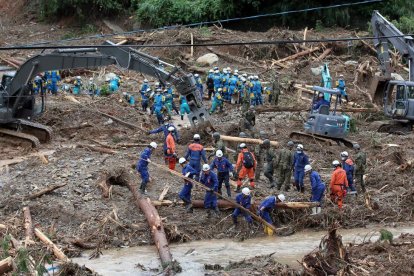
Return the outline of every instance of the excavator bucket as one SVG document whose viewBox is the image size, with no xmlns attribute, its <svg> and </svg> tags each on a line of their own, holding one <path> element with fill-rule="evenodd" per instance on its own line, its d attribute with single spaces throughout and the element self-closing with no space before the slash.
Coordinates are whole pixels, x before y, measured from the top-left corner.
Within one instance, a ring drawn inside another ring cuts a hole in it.
<svg viewBox="0 0 414 276">
<path fill-rule="evenodd" d="M 372 98 L 373 103 L 377 105 L 383 105 L 383 101 L 385 94 L 385 90 L 390 79 L 382 76 L 374 76 L 371 83 L 370 90 L 370 94 Z"/>
</svg>

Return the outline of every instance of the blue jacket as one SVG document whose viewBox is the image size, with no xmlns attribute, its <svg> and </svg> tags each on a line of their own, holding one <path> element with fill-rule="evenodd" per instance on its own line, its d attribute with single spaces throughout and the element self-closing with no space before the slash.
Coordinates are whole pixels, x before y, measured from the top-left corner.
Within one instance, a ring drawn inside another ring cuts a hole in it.
<svg viewBox="0 0 414 276">
<path fill-rule="evenodd" d="M 192 161 L 200 162 L 201 159 L 203 159 L 204 163 L 207 163 L 206 153 L 202 145 L 198 143 L 193 143 L 189 145 L 185 156 L 186 159 Z"/>
<path fill-rule="evenodd" d="M 152 134 L 156 134 L 162 132 L 164 133 L 164 138 L 165 140 L 169 133 L 168 128 L 171 126 L 173 126 L 175 130 L 174 129 L 173 135 L 176 142 L 179 138 L 179 134 L 176 127 L 172 124 L 168 123 L 169 124 L 165 124 L 155 129 L 150 131 L 149 133 Z"/>
<path fill-rule="evenodd" d="M 264 199 L 259 206 L 259 210 L 263 208 L 268 210 L 269 211 L 275 208 L 276 206 L 277 199 L 276 196 L 272 195 L 273 196 L 269 196 Z"/>
<path fill-rule="evenodd" d="M 156 94 L 154 97 L 154 106 L 162 107 L 163 105 L 163 95 L 159 94 Z"/>
<path fill-rule="evenodd" d="M 348 158 L 347 160 L 343 161 L 342 162 L 342 166 L 346 173 L 348 182 L 349 184 L 353 184 L 354 167 L 354 163 L 353 163 L 352 159 Z"/>
<path fill-rule="evenodd" d="M 321 179 L 319 174 L 315 171 L 312 171 L 310 175 L 310 180 L 312 191 L 313 192 L 315 192 L 325 187 L 325 183 L 323 183 Z"/>
<path fill-rule="evenodd" d="M 214 87 L 216 88 L 220 88 L 221 86 L 221 82 L 222 78 L 220 74 L 214 74 L 213 79 L 214 83 Z"/>
<path fill-rule="evenodd" d="M 262 93 L 262 86 L 260 81 L 257 80 L 253 82 L 253 91 L 255 94 L 259 94 Z"/>
<path fill-rule="evenodd" d="M 251 205 L 251 195 L 249 195 L 246 197 L 241 193 L 239 193 L 236 197 L 236 203 L 240 204 L 242 206 L 247 209 L 250 209 Z"/>
<path fill-rule="evenodd" d="M 197 171 L 192 167 L 188 164 L 186 164 L 182 169 L 182 174 L 185 175 L 190 172 L 189 178 L 193 178 L 196 174 L 197 176 Z M 187 181 L 185 181 L 186 183 L 191 184 L 191 182 Z"/>
<path fill-rule="evenodd" d="M 295 170 L 300 169 L 298 170 L 303 170 L 306 165 L 309 164 L 309 160 L 307 155 L 305 153 L 301 152 L 302 153 L 295 152 L 294 157 L 294 162 L 293 162 Z"/>
<path fill-rule="evenodd" d="M 233 171 L 233 166 L 225 157 L 221 157 L 221 159 L 220 160 L 217 156 L 212 162 L 210 165 L 211 170 L 214 170 L 212 169 L 217 168 L 217 172 L 229 172 Z"/>
<path fill-rule="evenodd" d="M 140 158 L 137 163 L 137 170 L 139 171 L 145 169 L 147 169 L 148 165 L 148 162 L 144 160 L 146 160 L 150 159 L 152 152 L 151 148 L 147 147 L 147 149 L 146 147 L 142 153 L 141 152 Z"/>
<path fill-rule="evenodd" d="M 346 87 L 345 82 L 344 80 L 338 80 L 338 84 L 337 88 L 340 90 L 341 94 L 341 95 L 345 96 L 347 95 L 346 91 Z"/>
<path fill-rule="evenodd" d="M 142 84 L 140 92 L 141 91 L 142 92 L 146 92 L 149 87 L 149 84 L 147 83 L 143 83 L 145 84 Z"/>
<path fill-rule="evenodd" d="M 201 175 L 200 182 L 209 188 L 212 189 L 217 192 L 218 190 L 218 180 L 217 176 L 214 172 L 210 171 L 208 175 L 203 172 Z"/>
<path fill-rule="evenodd" d="M 314 111 L 315 110 L 319 109 L 320 106 L 325 105 L 330 106 L 330 102 L 326 100 L 323 97 L 320 101 L 319 99 L 317 102 L 316 101 L 313 107 Z"/>
</svg>

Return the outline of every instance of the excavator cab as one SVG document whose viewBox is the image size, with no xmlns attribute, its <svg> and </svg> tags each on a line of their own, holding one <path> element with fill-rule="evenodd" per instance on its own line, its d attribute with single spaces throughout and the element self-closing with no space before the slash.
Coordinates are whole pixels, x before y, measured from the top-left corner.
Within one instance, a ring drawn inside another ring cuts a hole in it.
<svg viewBox="0 0 414 276">
<path fill-rule="evenodd" d="M 306 133 L 324 136 L 330 138 L 345 138 L 349 132 L 350 124 L 350 119 L 348 115 L 337 114 L 337 106 L 340 100 L 340 91 L 337 89 L 331 89 L 318 86 L 313 86 L 314 94 L 311 110 L 308 116 L 307 120 L 304 124 L 305 132 Z M 325 102 L 321 105 L 317 105 L 317 101 L 319 93 L 330 94 L 330 100 Z M 333 100 L 334 103 L 333 111 L 330 111 Z"/>
<path fill-rule="evenodd" d="M 386 87 L 383 100 L 384 106 L 384 111 L 386 115 L 394 119 L 398 119 L 414 121 L 414 82 L 404 81 L 389 81 Z"/>
</svg>

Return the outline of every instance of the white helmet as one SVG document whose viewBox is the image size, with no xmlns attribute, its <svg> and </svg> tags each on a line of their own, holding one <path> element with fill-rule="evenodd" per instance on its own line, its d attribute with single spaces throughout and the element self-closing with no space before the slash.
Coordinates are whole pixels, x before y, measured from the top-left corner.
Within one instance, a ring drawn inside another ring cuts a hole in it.
<svg viewBox="0 0 414 276">
<path fill-rule="evenodd" d="M 236 70 L 233 71 L 236 73 L 240 72 L 236 69 Z"/>
<path fill-rule="evenodd" d="M 199 140 L 201 138 L 199 134 L 195 134 L 193 137 L 194 140 Z"/>
<path fill-rule="evenodd" d="M 217 74 L 221 72 L 217 69 L 218 70 L 216 70 L 213 72 Z"/>
<path fill-rule="evenodd" d="M 242 76 L 246 78 L 248 77 L 247 73 L 243 73 Z"/>
<path fill-rule="evenodd" d="M 144 79 L 144 83 L 148 83 L 148 79 Z"/>
<path fill-rule="evenodd" d="M 79 76 L 77 76 L 76 79 L 81 79 L 81 77 Z"/>
<path fill-rule="evenodd" d="M 238 76 L 238 73 L 236 72 L 232 75 L 237 76 Z"/>
<path fill-rule="evenodd" d="M 151 142 L 150 145 L 152 148 L 156 149 L 157 147 L 157 143 L 155 142 Z"/>
<path fill-rule="evenodd" d="M 333 166 L 336 167 L 340 165 L 340 162 L 338 160 L 334 160 L 332 163 Z"/>
<path fill-rule="evenodd" d="M 207 164 L 205 164 L 202 166 L 202 170 L 205 172 L 210 170 L 210 166 Z"/>
<path fill-rule="evenodd" d="M 214 71 L 215 70 L 211 69 L 210 68 L 209 73 L 214 73 Z"/>
<path fill-rule="evenodd" d="M 154 82 L 156 83 L 153 85 L 158 86 L 160 85 L 160 82 Z"/>
<path fill-rule="evenodd" d="M 311 165 L 307 164 L 309 165 L 307 165 L 304 167 L 304 171 L 307 172 L 311 171 L 312 169 Z"/>
<path fill-rule="evenodd" d="M 258 80 L 259 78 L 256 74 L 254 77 L 255 80 Z"/>
<path fill-rule="evenodd" d="M 222 88 L 218 88 L 219 93 L 221 90 L 222 92 Z"/>
<path fill-rule="evenodd" d="M 196 78 L 199 77 L 199 74 L 195 73 L 197 74 L 194 74 L 194 78 L 195 76 Z"/>
<path fill-rule="evenodd" d="M 340 155 L 342 156 L 340 157 L 348 157 L 349 155 L 347 151 L 343 151 Z"/>
<path fill-rule="evenodd" d="M 231 68 L 229 67 L 225 68 L 228 70 L 226 71 L 231 71 Z"/>
<path fill-rule="evenodd" d="M 246 195 L 250 195 L 250 189 L 247 187 L 246 187 L 242 189 L 242 194 Z"/>
<path fill-rule="evenodd" d="M 151 90 L 151 88 L 147 88 L 146 92 L 152 91 Z"/>
<path fill-rule="evenodd" d="M 172 126 L 170 126 L 169 128 L 168 126 L 168 131 L 171 132 L 175 130 L 176 129 Z"/>
<path fill-rule="evenodd" d="M 245 143 L 241 143 L 239 146 L 239 148 L 246 148 L 246 144 Z"/>
<path fill-rule="evenodd" d="M 221 150 L 217 150 L 216 153 L 216 157 L 223 157 L 223 152 Z"/>
<path fill-rule="evenodd" d="M 302 144 L 298 144 L 296 149 L 299 150 L 303 150 L 303 145 Z"/>
<path fill-rule="evenodd" d="M 280 194 L 276 197 L 282 202 L 284 202 L 286 198 L 283 194 Z"/>
<path fill-rule="evenodd" d="M 42 79 L 41 78 L 40 76 L 37 76 L 33 79 L 38 80 Z"/>
<path fill-rule="evenodd" d="M 89 77 L 89 81 L 93 81 L 93 80 L 92 76 L 90 79 Z"/>
<path fill-rule="evenodd" d="M 182 164 L 186 162 L 186 159 L 183 157 L 182 156 L 179 160 L 179 164 Z"/>
</svg>

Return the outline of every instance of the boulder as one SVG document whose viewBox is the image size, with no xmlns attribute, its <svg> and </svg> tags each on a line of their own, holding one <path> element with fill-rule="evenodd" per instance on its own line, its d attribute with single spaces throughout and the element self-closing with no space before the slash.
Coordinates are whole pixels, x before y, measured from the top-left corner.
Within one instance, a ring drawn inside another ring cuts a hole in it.
<svg viewBox="0 0 414 276">
<path fill-rule="evenodd" d="M 209 53 L 199 57 L 196 61 L 197 63 L 201 65 L 205 65 L 208 66 L 213 64 L 219 61 L 219 59 L 217 55 L 213 53 Z"/>
</svg>

